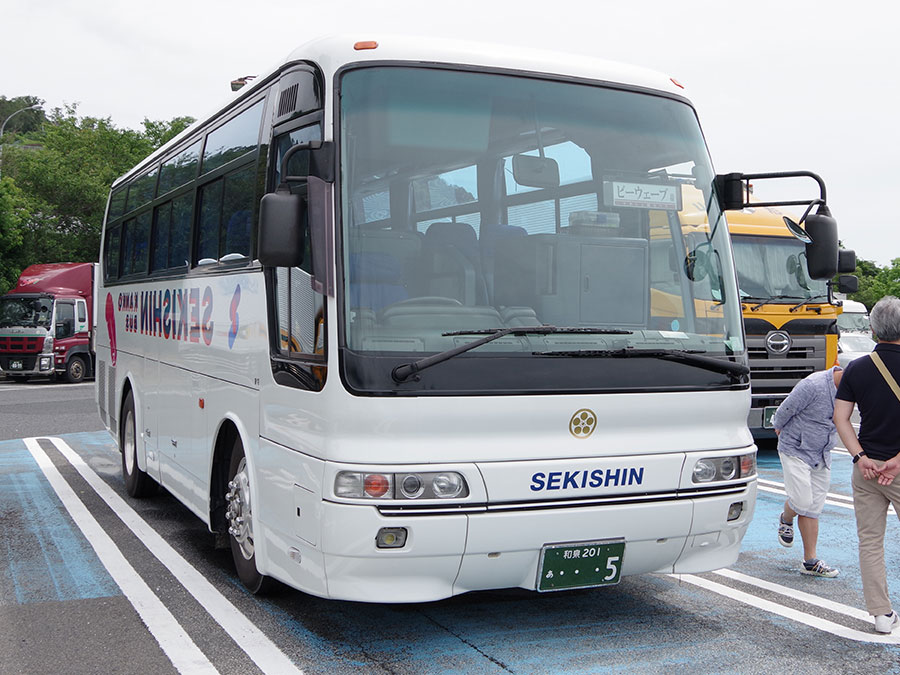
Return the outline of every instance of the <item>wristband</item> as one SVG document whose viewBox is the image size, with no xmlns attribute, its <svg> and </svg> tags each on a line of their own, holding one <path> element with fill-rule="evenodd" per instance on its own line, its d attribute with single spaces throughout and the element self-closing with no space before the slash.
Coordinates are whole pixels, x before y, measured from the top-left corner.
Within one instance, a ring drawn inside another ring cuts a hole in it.
<svg viewBox="0 0 900 675">
<path fill-rule="evenodd" d="M 855 464 L 857 463 L 861 456 L 866 455 L 865 451 L 864 450 L 852 457 L 852 463 Z"/>
</svg>

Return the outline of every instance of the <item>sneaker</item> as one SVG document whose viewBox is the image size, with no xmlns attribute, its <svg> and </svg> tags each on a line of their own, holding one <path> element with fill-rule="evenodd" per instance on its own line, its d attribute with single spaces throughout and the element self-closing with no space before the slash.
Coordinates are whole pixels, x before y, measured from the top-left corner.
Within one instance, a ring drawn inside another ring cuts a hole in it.
<svg viewBox="0 0 900 675">
<path fill-rule="evenodd" d="M 838 576 L 839 570 L 829 566 L 820 560 L 817 559 L 810 562 L 804 561 L 801 568 L 801 574 L 830 578 Z"/>
<path fill-rule="evenodd" d="M 900 623 L 900 615 L 892 611 L 890 614 L 877 616 L 875 618 L 875 632 L 885 634 L 891 633 Z"/>
<path fill-rule="evenodd" d="M 778 539 L 782 546 L 787 547 L 792 547 L 794 539 L 794 529 L 792 524 L 783 522 L 780 514 L 779 516 Z"/>
</svg>

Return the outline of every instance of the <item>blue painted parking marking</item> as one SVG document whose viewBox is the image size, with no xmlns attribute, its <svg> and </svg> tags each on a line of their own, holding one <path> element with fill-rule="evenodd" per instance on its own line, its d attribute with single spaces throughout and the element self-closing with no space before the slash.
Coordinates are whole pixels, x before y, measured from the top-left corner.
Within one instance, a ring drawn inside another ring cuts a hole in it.
<svg viewBox="0 0 900 675">
<path fill-rule="evenodd" d="M 7 561 L 0 571 L 4 578 L 0 585 L 12 591 L 0 594 L 0 605 L 110 597 L 120 595 L 120 591 L 100 562 L 86 538 L 72 522 L 61 502 L 21 440 L 0 442 L 0 550 Z"/>
</svg>

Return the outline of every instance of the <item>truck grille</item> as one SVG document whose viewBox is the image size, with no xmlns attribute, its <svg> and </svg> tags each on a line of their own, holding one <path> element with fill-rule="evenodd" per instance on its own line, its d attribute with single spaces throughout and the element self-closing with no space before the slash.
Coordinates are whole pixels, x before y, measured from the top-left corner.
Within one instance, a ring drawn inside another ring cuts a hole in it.
<svg viewBox="0 0 900 675">
<path fill-rule="evenodd" d="M 44 337 L 40 336 L 22 336 L 8 335 L 6 336 L 0 336 L 0 353 L 9 354 L 35 354 L 40 353 L 43 348 L 44 341 Z"/>
<path fill-rule="evenodd" d="M 779 404 L 788 394 L 797 382 L 813 372 L 826 369 L 826 342 L 824 336 L 808 336 L 796 335 L 792 336 L 792 345 L 786 354 L 771 355 L 765 348 L 765 336 L 747 335 L 749 363 L 751 370 L 751 389 L 753 397 L 753 407 L 762 407 Z"/>
</svg>

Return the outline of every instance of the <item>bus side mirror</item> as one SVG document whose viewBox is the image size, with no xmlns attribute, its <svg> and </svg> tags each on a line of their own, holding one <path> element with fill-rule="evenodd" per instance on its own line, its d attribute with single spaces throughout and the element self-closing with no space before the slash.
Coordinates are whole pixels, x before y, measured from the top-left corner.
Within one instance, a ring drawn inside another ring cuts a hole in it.
<svg viewBox="0 0 900 675">
<path fill-rule="evenodd" d="M 838 278 L 837 288 L 838 292 L 846 294 L 858 292 L 859 286 L 858 276 L 853 275 L 840 275 Z"/>
<path fill-rule="evenodd" d="M 743 209 L 745 205 L 744 194 L 744 177 L 742 173 L 717 174 L 714 181 L 718 203 L 722 211 Z"/>
<path fill-rule="evenodd" d="M 836 220 L 832 217 L 827 206 L 822 204 L 815 214 L 809 214 L 804 221 L 804 229 L 810 240 L 806 245 L 807 265 L 810 278 L 820 280 L 829 280 L 838 273 L 838 240 Z"/>
<path fill-rule="evenodd" d="M 287 185 L 282 184 L 275 192 L 263 195 L 260 205 L 257 256 L 262 265 L 274 267 L 298 267 L 303 264 L 306 229 L 306 204 L 304 198 L 291 192 Z"/>
</svg>

